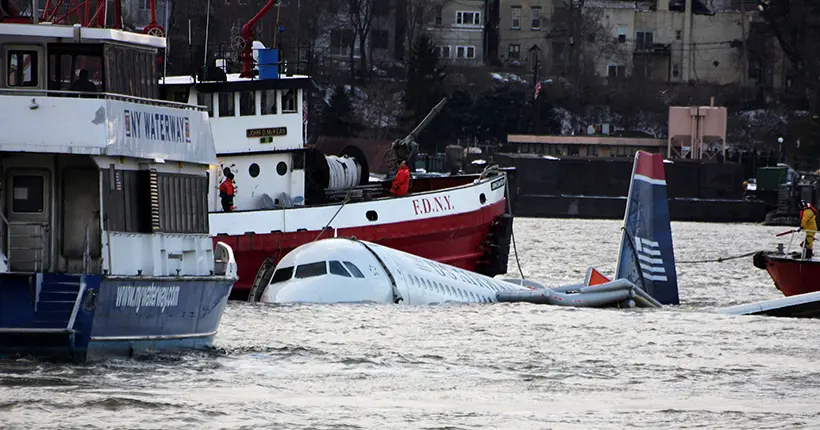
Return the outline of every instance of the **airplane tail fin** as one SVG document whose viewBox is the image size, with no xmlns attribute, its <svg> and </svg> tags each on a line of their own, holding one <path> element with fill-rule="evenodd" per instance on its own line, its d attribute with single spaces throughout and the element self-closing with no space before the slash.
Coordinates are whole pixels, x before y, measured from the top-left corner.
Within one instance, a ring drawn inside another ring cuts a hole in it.
<svg viewBox="0 0 820 430">
<path fill-rule="evenodd" d="M 671 231 L 663 155 L 638 151 L 635 157 L 625 213 L 624 224 L 617 264 L 616 279 L 627 279 L 664 305 L 679 304 L 678 286 Z"/>
</svg>

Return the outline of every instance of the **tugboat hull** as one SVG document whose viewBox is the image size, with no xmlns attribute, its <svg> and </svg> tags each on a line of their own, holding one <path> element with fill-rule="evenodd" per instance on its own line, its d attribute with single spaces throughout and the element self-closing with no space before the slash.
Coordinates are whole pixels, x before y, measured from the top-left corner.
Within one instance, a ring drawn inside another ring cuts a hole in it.
<svg viewBox="0 0 820 430">
<path fill-rule="evenodd" d="M 216 279 L 209 277 L 137 277 L 86 275 L 66 275 L 7 273 L 0 275 L 0 357 L 34 356 L 39 358 L 83 362 L 112 357 L 126 357 L 168 351 L 206 348 L 211 346 L 225 308 L 234 278 Z"/>
<path fill-rule="evenodd" d="M 802 294 L 820 291 L 820 261 L 813 259 L 808 260 L 795 258 L 782 254 L 763 252 L 758 252 L 753 258 L 753 262 L 756 267 L 766 270 L 774 282 L 776 287 L 787 297 Z"/>
</svg>

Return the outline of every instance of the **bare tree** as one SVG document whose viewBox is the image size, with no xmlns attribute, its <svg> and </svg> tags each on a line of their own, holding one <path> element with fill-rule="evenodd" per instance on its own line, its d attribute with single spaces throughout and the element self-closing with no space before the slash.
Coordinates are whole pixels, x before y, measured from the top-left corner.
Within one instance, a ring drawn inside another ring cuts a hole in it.
<svg viewBox="0 0 820 430">
<path fill-rule="evenodd" d="M 348 15 L 350 24 L 354 32 L 354 37 L 358 42 L 360 61 L 360 69 L 363 76 L 369 76 L 367 48 L 367 41 L 373 19 L 374 5 L 375 0 L 347 0 Z M 353 60 L 351 53 L 351 61 Z"/>
<path fill-rule="evenodd" d="M 611 26 L 605 25 L 603 20 L 604 10 L 599 8 L 587 7 L 584 0 L 556 0 L 553 19 L 554 27 L 550 37 L 554 40 L 563 40 L 565 50 L 563 75 L 577 80 L 594 76 L 596 66 L 602 59 L 622 60 L 626 58 L 624 44 L 619 42 Z"/>
<path fill-rule="evenodd" d="M 431 24 L 437 12 L 452 0 L 406 0 L 405 4 L 406 30 L 406 46 L 412 47 L 417 37 L 424 31 L 427 26 Z"/>
</svg>

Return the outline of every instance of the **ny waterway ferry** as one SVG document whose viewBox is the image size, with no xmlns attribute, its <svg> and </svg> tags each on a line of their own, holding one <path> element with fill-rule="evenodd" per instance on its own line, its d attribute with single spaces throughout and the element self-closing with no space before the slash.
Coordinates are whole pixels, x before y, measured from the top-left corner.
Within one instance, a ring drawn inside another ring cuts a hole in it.
<svg viewBox="0 0 820 430">
<path fill-rule="evenodd" d="M 200 107 L 159 100 L 157 60 L 166 38 L 103 27 L 107 2 L 86 3 L 76 14 L 80 22 L 65 26 L 65 20 L 39 21 L 60 14 L 58 9 L 0 19 L 0 178 L 0 357 L 33 356 L 76 361 L 211 346 L 237 274 L 231 246 L 211 242 L 208 219 L 208 167 L 217 160 L 207 112 Z"/>
</svg>

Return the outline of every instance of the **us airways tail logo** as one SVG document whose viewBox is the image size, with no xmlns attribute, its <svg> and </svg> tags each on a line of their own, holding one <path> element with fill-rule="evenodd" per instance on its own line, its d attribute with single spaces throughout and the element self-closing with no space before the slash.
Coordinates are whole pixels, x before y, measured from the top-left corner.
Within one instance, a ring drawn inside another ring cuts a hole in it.
<svg viewBox="0 0 820 430">
<path fill-rule="evenodd" d="M 635 238 L 635 248 L 640 264 L 641 271 L 644 278 L 653 281 L 667 281 L 666 273 L 658 242 L 636 237 Z"/>
</svg>

